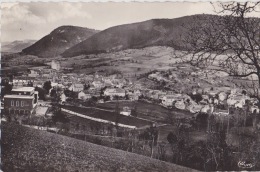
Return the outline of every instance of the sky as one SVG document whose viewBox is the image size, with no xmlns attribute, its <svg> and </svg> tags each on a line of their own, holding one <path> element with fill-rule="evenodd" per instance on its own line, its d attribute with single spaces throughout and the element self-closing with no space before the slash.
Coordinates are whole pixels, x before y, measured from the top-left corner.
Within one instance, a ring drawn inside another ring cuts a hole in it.
<svg viewBox="0 0 260 172">
<path fill-rule="evenodd" d="M 176 18 L 178 17 L 196 14 L 214 14 L 214 7 L 208 2 L 193 3 L 191 2 L 169 2 L 159 3 L 121 2 L 108 2 L 104 3 L 100 2 L 28 2 L 21 2 L 19 3 L 1 3 L 1 42 L 10 42 L 16 40 L 25 40 L 27 39 L 38 40 L 48 34 L 57 27 L 64 25 L 70 25 L 86 27 L 93 29 L 102 30 L 117 25 L 138 22 L 156 18 Z"/>
</svg>

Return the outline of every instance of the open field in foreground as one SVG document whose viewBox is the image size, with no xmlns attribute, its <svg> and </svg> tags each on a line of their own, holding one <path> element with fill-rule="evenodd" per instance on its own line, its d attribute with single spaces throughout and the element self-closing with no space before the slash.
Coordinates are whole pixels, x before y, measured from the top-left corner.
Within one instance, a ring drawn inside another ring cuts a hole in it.
<svg viewBox="0 0 260 172">
<path fill-rule="evenodd" d="M 190 171 L 196 171 L 191 169 L 168 163 L 126 152 L 93 144 L 63 136 L 55 134 L 28 128 L 19 125 L 2 122 L 2 170 L 6 172 L 30 171 L 35 172 L 65 172 L 69 171 L 73 172 L 98 171 L 181 171 L 185 172 Z"/>
</svg>

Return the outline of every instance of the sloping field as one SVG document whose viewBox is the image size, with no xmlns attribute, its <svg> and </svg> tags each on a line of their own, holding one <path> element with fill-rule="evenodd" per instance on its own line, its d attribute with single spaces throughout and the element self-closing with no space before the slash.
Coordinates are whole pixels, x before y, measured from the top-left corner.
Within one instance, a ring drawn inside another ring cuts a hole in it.
<svg viewBox="0 0 260 172">
<path fill-rule="evenodd" d="M 138 155 L 118 150 L 97 145 L 59 135 L 24 127 L 19 125 L 2 122 L 2 170 L 5 172 L 24 172 L 22 171 L 31 172 L 64 172 L 107 171 L 176 171 L 181 171 L 185 172 L 190 171 L 196 171 L 187 168 Z"/>
</svg>

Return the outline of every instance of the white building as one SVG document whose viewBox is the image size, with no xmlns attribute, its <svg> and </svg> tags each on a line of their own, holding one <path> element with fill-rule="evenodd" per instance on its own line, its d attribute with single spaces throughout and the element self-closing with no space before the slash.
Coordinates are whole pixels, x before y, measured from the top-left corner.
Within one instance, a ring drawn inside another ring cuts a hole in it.
<svg viewBox="0 0 260 172">
<path fill-rule="evenodd" d="M 251 114 L 252 113 L 257 112 L 255 113 L 259 113 L 259 108 L 258 107 L 254 105 L 255 106 L 251 106 L 250 109 Z"/>
<path fill-rule="evenodd" d="M 78 97 L 78 99 L 85 100 L 90 99 L 92 96 L 89 94 L 84 92 L 84 91 L 80 91 L 82 92 L 79 92 Z"/>
<path fill-rule="evenodd" d="M 61 102 L 66 102 L 67 97 L 66 96 L 64 93 L 62 95 L 61 93 L 60 99 L 61 97 Z"/>
<path fill-rule="evenodd" d="M 221 92 L 218 94 L 219 100 L 219 101 L 223 101 L 227 99 L 227 94 L 225 92 Z"/>
<path fill-rule="evenodd" d="M 58 61 L 52 60 L 51 64 L 51 68 L 57 70 L 58 72 L 61 68 L 60 62 Z"/>
<path fill-rule="evenodd" d="M 95 88 L 100 88 L 104 87 L 104 83 L 100 81 L 93 81 L 92 83 Z"/>
<path fill-rule="evenodd" d="M 180 94 L 176 94 L 172 95 L 167 95 L 163 96 L 162 100 L 162 104 L 166 106 L 172 106 L 174 101 L 175 101 L 183 99 L 182 95 Z"/>
<path fill-rule="evenodd" d="M 130 116 L 131 114 L 131 109 L 128 107 L 123 107 L 123 110 L 119 113 L 126 116 Z"/>
<path fill-rule="evenodd" d="M 177 101 L 175 104 L 175 107 L 178 109 L 184 110 L 186 106 L 183 100 L 179 100 L 181 101 Z"/>
<path fill-rule="evenodd" d="M 118 88 L 108 88 L 104 91 L 104 95 L 107 96 L 114 96 L 125 97 L 126 93 L 124 89 Z"/>
<path fill-rule="evenodd" d="M 82 84 L 72 84 L 69 88 L 70 91 L 79 92 L 84 90 L 84 85 Z"/>
<path fill-rule="evenodd" d="M 230 95 L 227 100 L 227 104 L 230 106 L 234 106 L 240 108 L 241 108 L 245 105 L 245 101 L 250 98 L 248 96 L 240 95 Z"/>
<path fill-rule="evenodd" d="M 78 98 L 79 99 L 85 100 L 85 94 L 82 90 L 80 93 L 79 91 Z"/>
<path fill-rule="evenodd" d="M 210 107 L 209 105 L 205 105 L 201 110 L 202 113 L 209 113 L 211 108 Z"/>
<path fill-rule="evenodd" d="M 30 72 L 31 73 L 27 75 L 30 77 L 38 77 L 40 74 L 40 70 L 35 70 L 31 69 Z"/>
<path fill-rule="evenodd" d="M 221 116 L 228 116 L 229 114 L 229 109 L 223 110 L 219 109 L 215 109 L 213 113 L 214 115 Z"/>
</svg>

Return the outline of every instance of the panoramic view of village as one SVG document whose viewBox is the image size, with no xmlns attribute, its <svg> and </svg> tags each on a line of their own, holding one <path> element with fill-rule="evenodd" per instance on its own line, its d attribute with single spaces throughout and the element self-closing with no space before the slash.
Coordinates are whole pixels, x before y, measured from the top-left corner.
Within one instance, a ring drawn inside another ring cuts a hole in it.
<svg viewBox="0 0 260 172">
<path fill-rule="evenodd" d="M 121 171 L 260 171 L 260 91 L 260 2 L 198 3 L 99 3 L 32 2 L 28 3 L 1 3 L 2 16 L 1 67 L 1 170 L 5 172 L 35 171 L 52 172 Z M 163 14 L 154 14 L 154 10 L 159 9 L 164 9 Z M 134 7 L 147 13 L 129 11 Z M 59 7 L 60 13 L 56 12 Z M 187 10 L 182 12 L 182 8 Z"/>
</svg>

